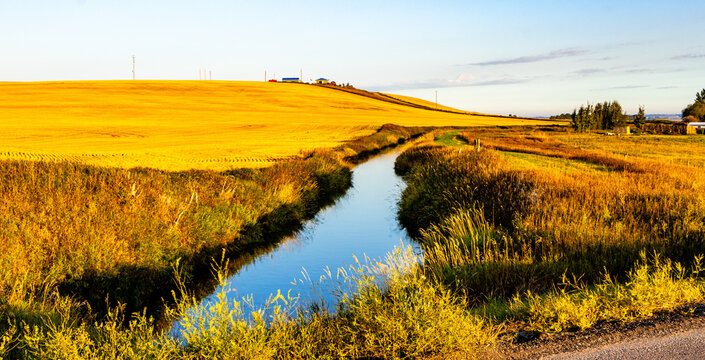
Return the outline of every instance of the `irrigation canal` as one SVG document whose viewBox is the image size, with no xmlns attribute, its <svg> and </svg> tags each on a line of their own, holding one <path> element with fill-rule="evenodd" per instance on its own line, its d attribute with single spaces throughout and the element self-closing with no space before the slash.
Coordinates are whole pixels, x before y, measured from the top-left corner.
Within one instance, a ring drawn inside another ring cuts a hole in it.
<svg viewBox="0 0 705 360">
<path fill-rule="evenodd" d="M 303 306 L 322 297 L 330 304 L 334 298 L 329 289 L 335 281 L 320 281 L 329 274 L 336 278 L 337 270 L 355 263 L 355 257 L 363 262 L 365 258 L 376 259 L 382 258 L 402 242 L 415 246 L 396 219 L 397 202 L 405 185 L 401 178 L 394 173 L 394 163 L 399 151 L 378 156 L 359 165 L 353 170 L 352 187 L 333 205 L 324 209 L 312 220 L 305 224 L 303 229 L 293 236 L 283 240 L 271 251 L 258 257 L 229 278 L 225 289 L 219 287 L 210 295 L 202 299 L 202 304 L 207 305 L 215 301 L 219 292 L 227 291 L 227 298 L 240 300 L 251 295 L 251 301 L 255 308 L 260 307 L 279 291 L 286 296 L 289 291 L 292 296 L 299 296 L 299 304 Z M 177 336 L 180 331 L 178 321 L 170 331 Z"/>
</svg>

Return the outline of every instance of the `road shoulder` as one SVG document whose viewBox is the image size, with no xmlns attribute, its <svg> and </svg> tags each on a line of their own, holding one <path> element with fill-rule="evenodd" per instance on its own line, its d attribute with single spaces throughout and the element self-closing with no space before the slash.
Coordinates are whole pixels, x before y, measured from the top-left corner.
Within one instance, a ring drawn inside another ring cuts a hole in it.
<svg viewBox="0 0 705 360">
<path fill-rule="evenodd" d="M 518 336 L 501 346 L 500 353 L 507 359 L 534 359 L 547 358 L 560 354 L 576 353 L 589 349 L 600 348 L 612 344 L 616 344 L 640 339 L 664 337 L 675 334 L 705 327 L 705 303 L 700 303 L 679 307 L 676 311 L 666 312 L 660 312 L 649 318 L 637 319 L 626 322 L 606 322 L 587 330 L 554 334 L 548 333 L 542 333 L 535 339 L 521 343 L 517 343 Z"/>
</svg>

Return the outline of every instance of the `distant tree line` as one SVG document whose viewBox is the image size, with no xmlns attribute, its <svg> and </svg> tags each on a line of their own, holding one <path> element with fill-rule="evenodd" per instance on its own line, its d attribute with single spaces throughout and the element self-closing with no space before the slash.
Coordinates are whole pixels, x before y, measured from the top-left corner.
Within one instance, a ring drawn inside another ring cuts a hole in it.
<svg viewBox="0 0 705 360">
<path fill-rule="evenodd" d="M 629 116 L 624 113 L 620 104 L 616 101 L 582 105 L 571 114 L 563 113 L 563 114 L 551 116 L 550 119 L 570 119 L 572 127 L 577 131 L 582 132 L 597 129 L 611 129 L 616 127 L 625 126 L 627 122 L 631 122 L 637 127 L 641 128 L 646 122 L 644 106 L 640 106 L 637 114 Z M 692 104 L 687 105 L 682 111 L 682 117 L 685 122 L 705 122 L 705 88 L 696 93 L 695 100 Z"/>
<path fill-rule="evenodd" d="M 562 119 L 572 119 L 572 114 L 570 113 L 562 113 L 562 114 L 550 116 L 549 120 L 550 119 L 557 119 L 555 120 Z"/>
<path fill-rule="evenodd" d="M 689 104 L 686 108 L 682 110 L 682 116 L 684 121 L 688 122 L 692 122 L 705 121 L 705 88 L 699 92 L 696 93 L 695 102 L 691 104 Z"/>
<path fill-rule="evenodd" d="M 620 104 L 616 101 L 599 103 L 593 105 L 589 104 L 580 106 L 580 108 L 574 110 L 571 116 L 571 124 L 575 130 L 582 132 L 595 129 L 611 129 L 616 127 L 625 126 L 629 117 L 624 113 Z"/>
</svg>

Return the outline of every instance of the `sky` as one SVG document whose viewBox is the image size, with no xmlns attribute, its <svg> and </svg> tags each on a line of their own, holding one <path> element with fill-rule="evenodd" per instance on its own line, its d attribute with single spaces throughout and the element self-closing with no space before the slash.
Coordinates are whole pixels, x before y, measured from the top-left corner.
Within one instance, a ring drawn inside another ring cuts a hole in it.
<svg viewBox="0 0 705 360">
<path fill-rule="evenodd" d="M 647 113 L 679 113 L 705 85 L 705 1 L 638 1 L 521 1 L 381 1 L 303 1 L 57 0 L 0 0 L 0 81 L 99 80 L 132 79 L 132 54 L 136 57 L 136 79 L 198 79 L 200 68 L 211 72 L 213 80 L 240 80 L 263 81 L 265 70 L 270 77 L 298 77 L 301 70 L 305 80 L 323 77 L 369 90 L 415 96 L 448 105 L 467 110 L 490 113 L 541 116 L 569 112 L 582 103 L 618 100 L 630 114 L 643 104 Z"/>
</svg>

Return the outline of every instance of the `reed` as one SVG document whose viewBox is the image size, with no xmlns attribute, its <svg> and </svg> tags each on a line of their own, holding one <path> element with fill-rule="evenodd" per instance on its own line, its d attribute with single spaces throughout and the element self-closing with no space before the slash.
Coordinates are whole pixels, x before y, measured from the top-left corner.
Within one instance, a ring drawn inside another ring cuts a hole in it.
<svg viewBox="0 0 705 360">
<path fill-rule="evenodd" d="M 104 319 L 94 322 L 79 320 L 69 313 L 71 308 L 55 308 L 59 318 L 45 327 L 25 324 L 5 333 L 6 337 L 13 338 L 16 346 L 11 355 L 28 358 L 115 359 L 192 359 L 215 358 L 250 359 L 345 359 L 376 358 L 393 359 L 448 358 L 469 359 L 481 357 L 491 351 L 496 342 L 499 329 L 478 316 L 470 314 L 460 301 L 447 290 L 431 283 L 421 273 L 418 258 L 407 245 L 395 250 L 383 261 L 356 264 L 340 271 L 341 276 L 337 294 L 337 304 L 335 313 L 320 308 L 308 310 L 296 309 L 296 300 L 280 294 L 262 308 L 253 308 L 244 300 L 230 300 L 221 292 L 209 306 L 200 303 L 182 286 L 177 305 L 170 310 L 180 318 L 183 331 L 181 339 L 154 332 L 151 320 L 142 313 L 135 313 L 127 324 L 121 319 L 125 313 L 115 308 Z M 227 288 L 227 277 L 220 266 L 215 276 L 223 288 Z M 178 265 L 173 268 L 179 273 Z"/>
<path fill-rule="evenodd" d="M 702 186 L 696 179 L 702 176 L 703 164 L 698 162 L 705 145 L 702 140 L 683 137 L 638 136 L 626 138 L 589 134 L 582 135 L 550 129 L 524 128 L 469 130 L 462 135 L 470 142 L 480 136 L 485 147 L 478 152 L 468 148 L 452 148 L 429 146 L 411 149 L 399 157 L 396 166 L 408 184 L 400 203 L 399 219 L 425 245 L 427 269 L 437 278 L 468 295 L 472 302 L 481 302 L 488 297 L 498 296 L 506 298 L 525 291 L 545 291 L 559 284 L 564 274 L 589 283 L 600 281 L 604 272 L 618 280 L 624 280 L 643 251 L 660 254 L 674 261 L 689 265 L 695 255 L 705 252 L 705 199 Z M 655 140 L 664 145 L 651 148 Z"/>
</svg>

